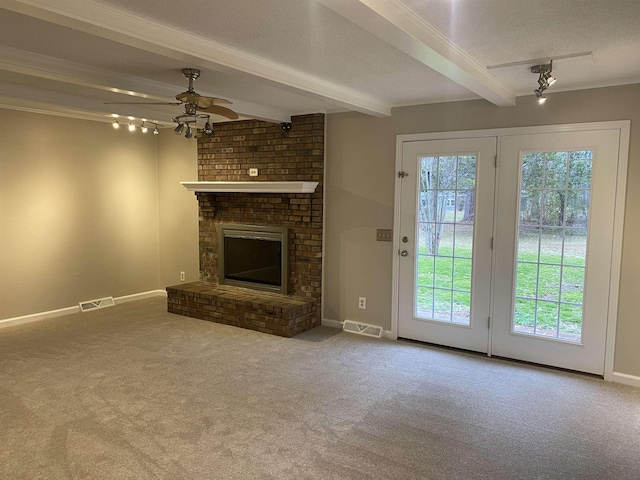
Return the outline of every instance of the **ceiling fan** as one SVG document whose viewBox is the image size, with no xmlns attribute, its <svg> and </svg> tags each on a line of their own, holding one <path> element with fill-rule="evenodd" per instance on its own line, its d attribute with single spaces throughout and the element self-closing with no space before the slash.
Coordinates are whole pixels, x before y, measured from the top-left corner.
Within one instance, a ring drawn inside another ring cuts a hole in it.
<svg viewBox="0 0 640 480">
<path fill-rule="evenodd" d="M 232 102 L 221 98 L 202 96 L 195 91 L 193 87 L 193 83 L 200 75 L 200 70 L 193 68 L 183 68 L 182 72 L 189 82 L 187 90 L 176 95 L 177 102 L 104 102 L 107 104 L 132 104 L 155 105 L 184 105 L 184 113 L 173 117 L 172 120 L 178 124 L 174 131 L 177 135 L 181 135 L 186 128 L 185 138 L 193 138 L 192 126 L 199 120 L 205 119 L 204 133 L 210 135 L 214 132 L 210 122 L 210 114 L 220 115 L 232 120 L 239 119 L 238 114 L 229 108 L 223 107 L 217 104 L 231 104 Z"/>
</svg>

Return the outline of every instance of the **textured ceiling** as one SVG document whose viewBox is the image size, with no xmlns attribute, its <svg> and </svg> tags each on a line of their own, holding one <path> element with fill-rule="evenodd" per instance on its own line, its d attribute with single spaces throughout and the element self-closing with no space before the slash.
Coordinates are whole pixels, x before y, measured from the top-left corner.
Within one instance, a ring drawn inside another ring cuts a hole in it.
<svg viewBox="0 0 640 480">
<path fill-rule="evenodd" d="M 56 0 L 0 0 L 0 106 L 64 113 L 108 120 L 109 114 L 132 115 L 170 124 L 170 117 L 181 112 L 180 106 L 135 106 L 107 105 L 103 102 L 170 100 L 187 85 L 179 70 L 184 67 L 199 67 L 203 73 L 194 85 L 198 93 L 232 99 L 234 108 L 243 116 L 282 121 L 295 114 L 352 110 L 384 117 L 396 106 L 480 98 L 502 106 L 514 104 L 516 95 L 531 95 L 537 77 L 529 72 L 534 61 L 554 59 L 554 74 L 559 80 L 548 92 L 640 82 L 640 1 L 636 0 L 282 0 L 192 0 L 188 3 L 151 0 Z"/>
</svg>

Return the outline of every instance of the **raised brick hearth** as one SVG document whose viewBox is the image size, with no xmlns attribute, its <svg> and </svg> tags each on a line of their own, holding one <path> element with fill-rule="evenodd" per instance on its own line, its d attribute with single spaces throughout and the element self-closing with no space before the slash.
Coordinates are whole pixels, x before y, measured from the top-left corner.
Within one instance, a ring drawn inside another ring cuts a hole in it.
<svg viewBox="0 0 640 480">
<path fill-rule="evenodd" d="M 292 117 L 292 129 L 288 132 L 283 131 L 280 125 L 253 120 L 216 124 L 213 137 L 198 135 L 198 181 L 311 181 L 319 183 L 313 194 L 247 193 L 196 193 L 199 206 L 199 220 L 200 282 L 178 285 L 167 288 L 170 311 L 180 314 L 286 336 L 291 336 L 319 325 L 321 295 L 324 149 L 324 114 L 314 114 Z M 289 227 L 289 297 L 281 296 L 285 306 L 279 310 L 288 320 L 266 312 L 272 312 L 274 294 L 238 288 L 238 293 L 247 304 L 225 302 L 223 298 L 234 298 L 233 287 L 218 285 L 218 243 L 217 226 L 221 223 Z M 249 177 L 249 168 L 258 168 L 258 177 Z M 296 313 L 297 306 L 309 310 L 302 314 Z M 190 288 L 204 289 L 210 293 L 194 292 Z M 269 324 L 267 316 L 274 319 Z"/>
<path fill-rule="evenodd" d="M 315 326 L 317 300 L 295 297 L 223 285 L 217 285 L 206 282 L 194 282 L 166 288 L 169 296 L 168 311 L 177 314 L 287 337 L 292 337 Z"/>
</svg>

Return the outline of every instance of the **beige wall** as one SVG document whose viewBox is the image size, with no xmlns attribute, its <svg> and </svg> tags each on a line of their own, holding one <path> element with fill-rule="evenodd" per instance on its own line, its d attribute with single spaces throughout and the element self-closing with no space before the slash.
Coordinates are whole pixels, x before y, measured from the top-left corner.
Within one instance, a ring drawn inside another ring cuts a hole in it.
<svg viewBox="0 0 640 480">
<path fill-rule="evenodd" d="M 180 283 L 179 272 L 185 272 L 185 281 L 189 282 L 199 280 L 198 225 L 198 204 L 195 194 L 185 189 L 179 181 L 197 181 L 197 145 L 195 139 L 190 140 L 174 135 L 171 129 L 162 130 L 158 138 L 158 172 L 160 247 L 160 284 L 162 288 Z"/>
<path fill-rule="evenodd" d="M 108 123 L 77 120 L 0 109 L 0 320 L 77 305 L 79 301 L 108 296 L 116 297 L 163 288 L 159 280 L 159 238 L 158 173 L 155 136 L 113 129 Z"/>
<path fill-rule="evenodd" d="M 627 86 L 550 94 L 548 102 L 542 107 L 536 104 L 532 96 L 519 98 L 516 107 L 496 107 L 484 101 L 474 101 L 427 105 L 394 109 L 391 118 L 378 119 L 355 113 L 334 114 L 327 117 L 326 194 L 325 212 L 326 224 L 324 317 L 333 320 L 351 319 L 391 327 L 392 265 L 392 243 L 375 242 L 375 229 L 393 227 L 395 140 L 398 134 L 418 133 L 619 120 L 632 121 L 619 308 L 614 370 L 618 372 L 640 376 L 640 317 L 637 300 L 640 296 L 640 254 L 637 250 L 640 236 L 640 188 L 636 187 L 640 181 L 640 132 L 636 127 L 640 122 L 640 85 Z M 358 309 L 358 296 L 367 297 L 367 311 Z"/>
<path fill-rule="evenodd" d="M 0 109 L 0 320 L 74 305 L 80 301 L 111 295 L 115 297 L 158 289 L 178 282 L 179 271 L 186 271 L 188 281 L 197 280 L 197 202 L 178 182 L 197 179 L 195 144 L 164 130 L 156 137 L 113 130 L 108 124 L 47 116 Z M 327 116 L 325 278 L 324 318 L 337 320 L 352 319 L 390 327 L 392 244 L 375 241 L 375 228 L 392 228 L 395 168 L 395 139 L 398 134 L 630 119 L 632 123 L 615 371 L 640 376 L 640 320 L 635 300 L 640 297 L 640 255 L 635 250 L 640 234 L 640 189 L 635 187 L 640 180 L 640 134 L 635 126 L 640 120 L 640 85 L 552 94 L 542 109 L 529 97 L 519 99 L 518 106 L 498 108 L 483 101 L 461 102 L 394 109 L 392 117 L 379 119 L 349 112 Z M 368 297 L 367 311 L 357 309 L 358 296 Z"/>
</svg>

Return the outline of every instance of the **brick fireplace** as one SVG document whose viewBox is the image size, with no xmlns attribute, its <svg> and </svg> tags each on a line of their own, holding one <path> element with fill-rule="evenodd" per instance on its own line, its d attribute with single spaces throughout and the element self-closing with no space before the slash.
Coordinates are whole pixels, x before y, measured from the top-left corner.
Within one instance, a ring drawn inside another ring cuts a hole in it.
<svg viewBox="0 0 640 480">
<path fill-rule="evenodd" d="M 278 124 L 253 120 L 216 124 L 214 136 L 198 135 L 198 178 L 199 182 L 240 181 L 308 181 L 319 182 L 314 193 L 196 193 L 199 206 L 199 234 L 200 282 L 167 287 L 170 312 L 289 337 L 319 325 L 322 275 L 323 175 L 324 169 L 324 114 L 312 114 L 292 117 L 292 129 L 287 132 Z M 289 265 L 288 296 L 218 284 L 218 224 L 265 225 L 275 227 L 289 227 Z M 249 176 L 249 168 L 258 168 L 258 177 Z"/>
</svg>

